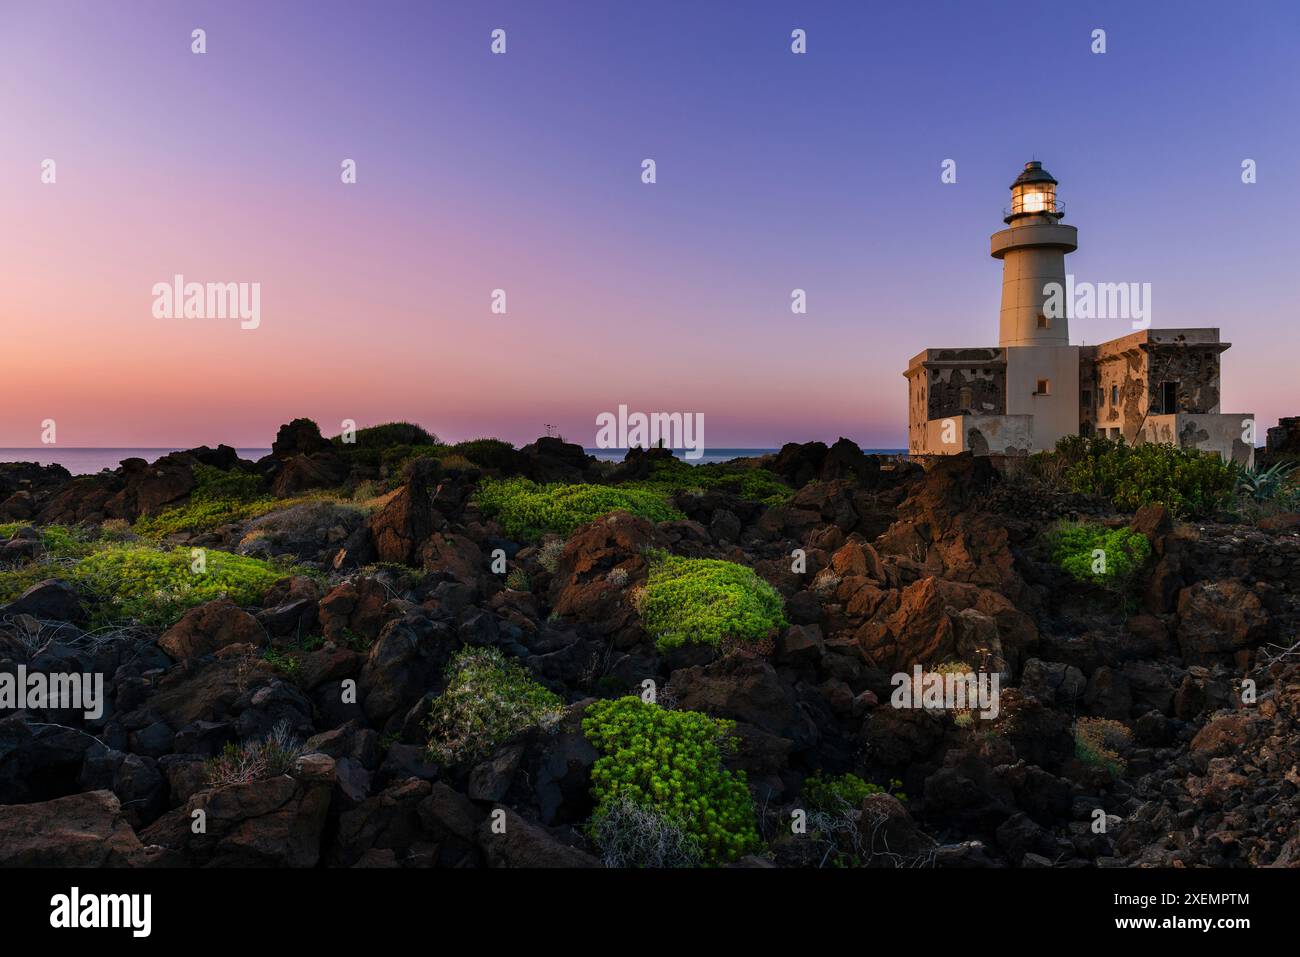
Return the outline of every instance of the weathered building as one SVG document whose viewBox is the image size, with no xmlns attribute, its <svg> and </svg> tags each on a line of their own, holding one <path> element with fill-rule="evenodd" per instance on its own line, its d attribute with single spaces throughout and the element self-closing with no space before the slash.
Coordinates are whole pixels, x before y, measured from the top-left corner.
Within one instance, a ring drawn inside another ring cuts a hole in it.
<svg viewBox="0 0 1300 957">
<path fill-rule="evenodd" d="M 1069 311 L 1049 304 L 1068 287 L 1064 256 L 1077 248 L 1077 229 L 1062 223 L 1056 200 L 1057 181 L 1037 162 L 1030 162 L 1012 185 L 1012 204 L 1003 229 L 991 236 L 991 255 L 1004 261 L 999 346 L 927 349 L 909 361 L 909 452 L 915 456 L 964 452 L 1017 455 L 1052 448 L 1064 435 L 1100 435 L 1135 442 L 1160 442 L 1207 450 L 1249 465 L 1253 460 L 1253 415 L 1220 413 L 1220 354 L 1231 345 L 1220 341 L 1218 329 L 1146 329 L 1094 346 L 1073 346 L 1069 340 Z"/>
</svg>

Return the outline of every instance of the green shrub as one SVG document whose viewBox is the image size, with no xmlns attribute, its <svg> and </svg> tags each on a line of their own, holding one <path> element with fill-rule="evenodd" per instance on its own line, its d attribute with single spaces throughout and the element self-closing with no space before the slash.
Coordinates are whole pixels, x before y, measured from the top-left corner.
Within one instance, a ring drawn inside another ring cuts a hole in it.
<svg viewBox="0 0 1300 957">
<path fill-rule="evenodd" d="M 694 839 L 708 863 L 730 862 L 760 847 L 752 801 L 743 771 L 731 772 L 722 767 L 723 752 L 734 747 L 733 723 L 695 712 L 667 710 L 633 695 L 614 700 L 597 701 L 588 707 L 582 726 L 587 738 L 602 755 L 591 768 L 592 793 L 596 803 L 591 829 L 594 839 L 600 837 L 603 817 L 624 800 L 647 809 Z"/>
<path fill-rule="evenodd" d="M 663 650 L 691 643 L 717 645 L 728 638 L 758 642 L 786 624 L 781 595 L 749 567 L 715 559 L 695 559 L 660 554 L 652 556 L 647 584 L 637 603 L 645 628 Z"/>
<path fill-rule="evenodd" d="M 271 585 L 285 576 L 288 570 L 260 560 L 207 549 L 204 554 L 205 570 L 200 573 L 193 571 L 190 551 L 184 548 L 166 551 L 140 545 L 119 544 L 107 547 L 82 559 L 65 577 L 101 604 L 92 619 L 92 625 L 128 618 L 149 625 L 169 625 L 190 607 L 220 598 L 229 598 L 238 605 L 257 604 Z"/>
<path fill-rule="evenodd" d="M 191 493 L 191 501 L 198 500 L 218 501 L 222 500 L 251 501 L 266 494 L 262 479 L 258 474 L 234 470 L 227 471 L 204 465 L 197 465 L 193 471 L 196 484 Z"/>
<path fill-rule="evenodd" d="M 724 463 L 692 465 L 678 458 L 656 460 L 647 479 L 623 484 L 623 488 L 641 488 L 671 495 L 685 491 L 722 491 L 772 506 L 784 504 L 793 496 L 794 490 L 783 482 L 780 477 L 764 468 Z"/>
<path fill-rule="evenodd" d="M 1132 741 L 1132 735 L 1128 728 L 1114 720 L 1093 717 L 1081 718 L 1076 722 L 1074 730 L 1076 757 L 1085 763 L 1105 769 L 1114 777 L 1123 776 L 1127 766 L 1118 753 Z"/>
<path fill-rule="evenodd" d="M 0 569 L 0 604 L 12 602 L 33 586 L 45 580 L 53 578 L 67 578 L 66 572 L 57 566 L 46 563 L 36 562 L 9 569 Z"/>
<path fill-rule="evenodd" d="M 477 493 L 477 501 L 484 514 L 498 519 L 508 535 L 529 540 L 540 538 L 549 531 L 566 536 L 576 528 L 612 511 L 623 510 L 656 522 L 684 518 L 682 514 L 670 505 L 662 493 L 649 490 L 586 484 L 538 484 L 523 478 L 483 481 Z"/>
<path fill-rule="evenodd" d="M 438 437 L 416 424 L 404 422 L 393 422 L 359 429 L 355 433 L 355 443 L 344 443 L 341 435 L 332 437 L 330 441 L 341 451 L 345 452 L 363 449 L 381 451 L 396 446 L 431 445 L 441 445 Z"/>
<path fill-rule="evenodd" d="M 282 651 L 273 647 L 268 647 L 263 655 L 263 659 L 280 673 L 291 680 L 296 679 L 301 671 L 301 662 L 299 658 L 290 653 Z"/>
<path fill-rule="evenodd" d="M 553 724 L 563 714 L 564 704 L 561 698 L 536 682 L 524 667 L 490 647 L 467 647 L 454 656 L 447 669 L 448 683 L 442 694 L 434 700 L 427 724 L 429 753 L 436 760 L 449 764 L 476 759 L 491 753 L 497 746 L 515 734 L 531 726 Z"/>
<path fill-rule="evenodd" d="M 223 525 L 245 521 L 267 513 L 284 504 L 267 494 L 259 475 L 232 470 L 228 472 L 213 467 L 200 465 L 193 469 L 196 483 L 187 503 L 165 509 L 155 516 L 141 516 L 132 528 L 137 535 L 156 539 L 179 533 L 198 533 L 210 531 Z"/>
<path fill-rule="evenodd" d="M 166 509 L 154 516 L 145 516 L 137 519 L 132 530 L 139 536 L 154 539 L 160 539 L 175 534 L 194 534 L 211 531 L 224 525 L 238 523 L 253 519 L 286 506 L 285 501 L 268 497 L 252 502 L 229 499 L 193 500 L 187 504 Z"/>
<path fill-rule="evenodd" d="M 1047 538 L 1053 561 L 1078 581 L 1099 585 L 1118 592 L 1128 592 L 1138 580 L 1151 554 L 1151 547 L 1146 535 L 1126 527 L 1111 529 L 1092 523 L 1082 522 L 1062 522 L 1048 533 Z"/>
<path fill-rule="evenodd" d="M 1072 491 L 1106 497 L 1119 509 L 1133 511 L 1148 504 L 1162 504 L 1175 516 L 1195 517 L 1211 513 L 1229 503 L 1234 487 L 1234 468 L 1217 454 L 1163 444 L 1147 443 L 1130 446 L 1121 439 L 1089 438 L 1070 436 L 1058 441 L 1057 452 L 1065 463 L 1063 481 Z"/>
<path fill-rule="evenodd" d="M 492 438 L 479 438 L 458 443 L 451 447 L 452 451 L 480 467 L 508 472 L 517 469 L 520 463 L 520 457 L 514 446 L 507 442 Z"/>
<path fill-rule="evenodd" d="M 901 801 L 906 802 L 908 797 L 897 790 L 902 785 L 900 780 L 891 780 L 889 789 L 866 781 L 854 774 L 848 773 L 834 777 L 825 777 L 818 771 L 804 781 L 802 793 L 809 810 L 832 812 L 860 809 L 865 798 L 874 794 L 891 793 Z"/>
<path fill-rule="evenodd" d="M 94 549 L 94 534 L 85 528 L 56 525 L 50 525 L 37 529 L 39 540 L 44 551 L 44 557 L 48 559 L 59 559 L 76 558 L 88 553 Z M 0 540 L 9 540 L 18 529 L 28 527 L 27 523 L 14 523 L 0 524 Z"/>
</svg>

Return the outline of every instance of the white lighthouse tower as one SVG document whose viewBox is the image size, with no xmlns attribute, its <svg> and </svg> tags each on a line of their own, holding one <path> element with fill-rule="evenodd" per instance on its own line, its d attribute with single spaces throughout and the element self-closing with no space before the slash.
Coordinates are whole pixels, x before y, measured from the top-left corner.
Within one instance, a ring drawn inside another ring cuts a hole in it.
<svg viewBox="0 0 1300 957">
<path fill-rule="evenodd" d="M 1036 161 L 1028 162 L 1011 187 L 1011 209 L 1004 219 L 1008 227 L 991 235 L 990 255 L 1003 261 L 999 343 L 1006 360 L 1006 415 L 1032 415 L 1032 446 L 1051 449 L 1060 437 L 1079 433 L 1079 348 L 1070 344 L 1067 306 L 1064 293 L 1066 280 L 1065 255 L 1077 248 L 1077 228 L 1062 224 L 1056 196 L 1057 181 Z M 1056 301 L 1063 307 L 1051 310 L 1045 305 L 1053 287 L 1056 283 Z"/>
</svg>

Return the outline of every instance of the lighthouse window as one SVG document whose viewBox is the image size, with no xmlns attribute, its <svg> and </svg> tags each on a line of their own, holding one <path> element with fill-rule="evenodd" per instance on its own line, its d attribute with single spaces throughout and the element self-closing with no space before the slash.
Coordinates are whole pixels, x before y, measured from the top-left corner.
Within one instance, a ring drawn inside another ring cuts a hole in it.
<svg viewBox="0 0 1300 957">
<path fill-rule="evenodd" d="M 1036 395 L 1050 395 L 1050 380 L 1046 379 L 1039 379 L 1037 382 Z"/>
</svg>

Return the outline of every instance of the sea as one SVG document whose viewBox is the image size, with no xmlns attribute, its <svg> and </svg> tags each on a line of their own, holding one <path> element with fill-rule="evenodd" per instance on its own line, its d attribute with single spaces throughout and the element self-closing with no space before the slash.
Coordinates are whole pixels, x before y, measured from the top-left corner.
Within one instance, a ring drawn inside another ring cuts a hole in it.
<svg viewBox="0 0 1300 957">
<path fill-rule="evenodd" d="M 172 448 L 70 448 L 54 446 L 0 449 L 0 462 L 36 462 L 41 465 L 60 464 L 74 475 L 94 474 L 106 469 L 116 469 L 125 458 L 141 458 L 151 462 L 164 455 L 182 449 Z M 778 452 L 777 448 L 711 448 L 705 450 L 701 458 L 685 459 L 685 450 L 679 449 L 673 450 L 676 457 L 692 465 L 716 463 L 743 457 L 757 457 Z M 602 461 L 622 461 L 626 455 L 626 449 L 589 449 L 585 452 Z M 236 451 L 242 459 L 257 460 L 270 453 L 270 448 L 240 448 Z M 896 455 L 905 453 L 904 449 L 863 449 L 866 454 Z"/>
</svg>

